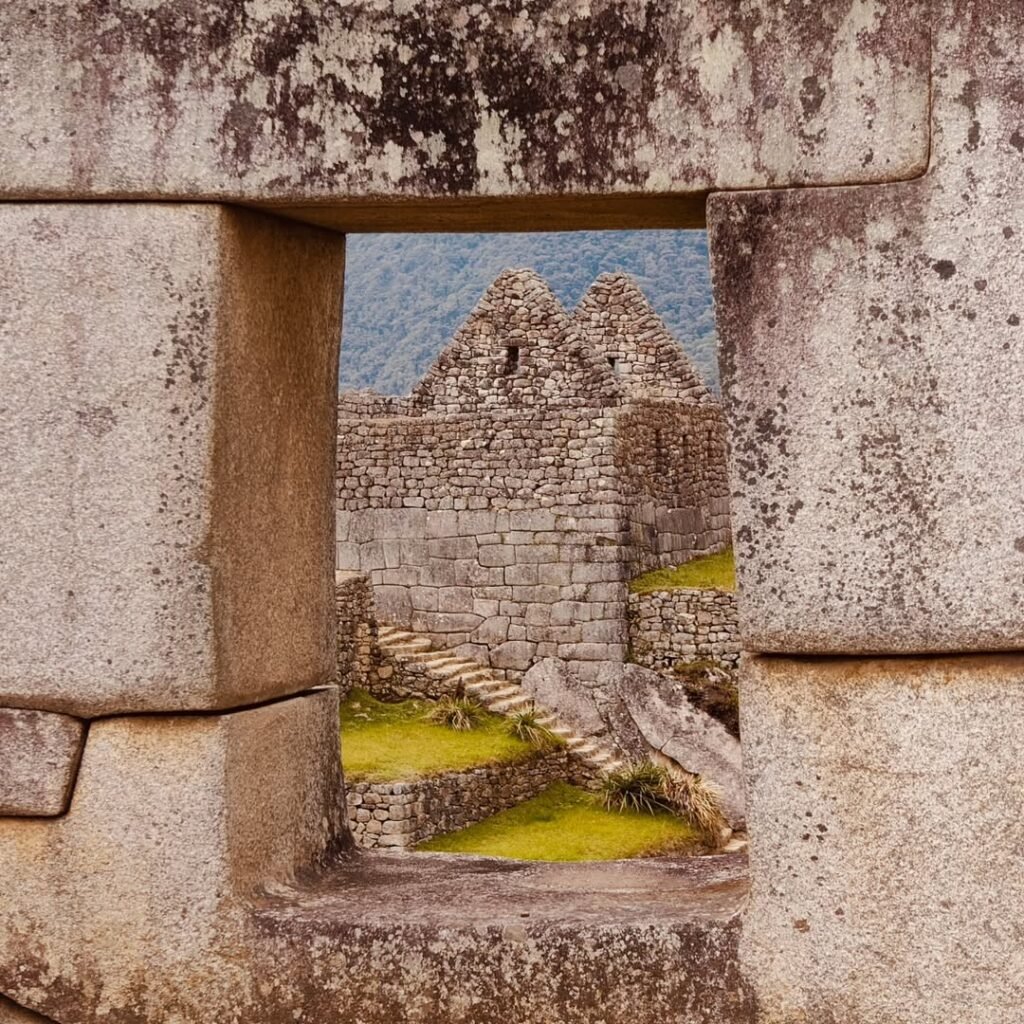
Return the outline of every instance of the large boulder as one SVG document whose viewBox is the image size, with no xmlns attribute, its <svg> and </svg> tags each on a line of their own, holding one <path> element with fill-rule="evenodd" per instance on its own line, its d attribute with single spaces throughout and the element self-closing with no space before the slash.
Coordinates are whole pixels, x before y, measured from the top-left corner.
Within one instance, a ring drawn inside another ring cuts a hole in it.
<svg viewBox="0 0 1024 1024">
<path fill-rule="evenodd" d="M 574 675 L 568 668 L 565 662 L 556 658 L 546 658 L 533 665 L 524 675 L 521 681 L 523 691 L 534 698 L 538 704 L 550 709 L 564 724 L 583 736 L 595 736 L 607 733 L 608 726 L 601 714 L 593 689 Z"/>
<path fill-rule="evenodd" d="M 701 775 L 720 791 L 724 814 L 735 829 L 745 822 L 740 742 L 718 721 L 693 705 L 688 698 L 683 684 L 670 676 L 632 664 L 610 664 L 602 667 L 598 680 L 599 687 L 614 697 L 606 712 L 612 737 L 627 755 L 636 759 L 660 755 L 689 772 Z"/>
</svg>

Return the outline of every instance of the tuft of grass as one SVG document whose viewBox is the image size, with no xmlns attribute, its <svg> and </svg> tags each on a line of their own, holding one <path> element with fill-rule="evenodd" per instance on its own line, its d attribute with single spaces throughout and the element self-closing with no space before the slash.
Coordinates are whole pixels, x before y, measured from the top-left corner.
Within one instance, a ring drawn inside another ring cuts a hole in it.
<svg viewBox="0 0 1024 1024">
<path fill-rule="evenodd" d="M 543 716 L 532 706 L 527 709 L 516 713 L 509 718 L 508 728 L 511 735 L 542 750 L 552 750 L 564 745 L 564 741 L 549 728 L 538 720 Z"/>
<path fill-rule="evenodd" d="M 670 803 L 704 838 L 707 843 L 715 848 L 721 846 L 724 835 L 728 834 L 729 824 L 722 810 L 719 791 L 699 775 L 676 769 L 667 769 L 665 773 L 664 793 Z"/>
<path fill-rule="evenodd" d="M 444 695 L 428 711 L 425 717 L 430 721 L 457 731 L 468 731 L 476 727 L 483 719 L 485 713 L 481 703 L 470 697 Z"/>
<path fill-rule="evenodd" d="M 573 861 L 606 860 L 696 852 L 702 848 L 701 836 L 693 827 L 676 816 L 666 813 L 648 814 L 614 811 L 604 808 L 599 797 L 566 783 L 555 783 L 536 797 L 457 832 L 434 838 L 418 846 L 419 850 L 545 861 Z"/>
<path fill-rule="evenodd" d="M 601 781 L 601 801 L 608 810 L 625 811 L 650 814 L 673 810 L 667 799 L 666 792 L 667 771 L 649 760 L 629 764 L 604 776 Z"/>
<path fill-rule="evenodd" d="M 340 718 L 343 768 L 349 781 L 381 782 L 404 781 L 480 766 L 527 760 L 537 754 L 534 747 L 510 735 L 504 718 L 484 712 L 475 729 L 463 733 L 426 720 L 424 716 L 433 702 L 419 699 L 389 704 L 378 701 L 364 690 L 352 690 L 342 705 Z"/>
<path fill-rule="evenodd" d="M 720 846 L 724 835 L 728 834 L 728 822 L 721 808 L 720 796 L 716 788 L 700 776 L 675 767 L 665 767 L 647 760 L 630 764 L 619 770 L 608 774 L 602 781 L 601 798 L 603 805 L 610 810 L 631 811 L 642 814 L 673 813 L 685 820 L 702 838 L 707 845 L 716 848 Z"/>
<path fill-rule="evenodd" d="M 656 570 L 649 572 L 630 581 L 629 588 L 631 592 L 642 594 L 663 590 L 682 588 L 713 589 L 733 592 L 736 588 L 735 565 L 732 547 L 721 552 L 697 558 L 676 567 Z"/>
</svg>

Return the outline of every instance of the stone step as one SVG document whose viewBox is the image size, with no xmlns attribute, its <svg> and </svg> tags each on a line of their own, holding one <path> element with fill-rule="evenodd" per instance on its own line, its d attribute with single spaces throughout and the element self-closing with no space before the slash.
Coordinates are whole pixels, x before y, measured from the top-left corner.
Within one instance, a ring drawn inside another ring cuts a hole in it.
<svg viewBox="0 0 1024 1024">
<path fill-rule="evenodd" d="M 528 697 L 519 693 L 519 695 L 489 704 L 491 710 L 497 713 L 506 714 L 530 708 L 534 702 Z"/>
<path fill-rule="evenodd" d="M 560 722 L 557 714 L 541 706 L 517 684 L 492 676 L 487 668 L 472 660 L 456 655 L 451 651 L 437 650 L 428 637 L 395 627 L 381 626 L 377 635 L 381 645 L 392 657 L 422 666 L 430 675 L 459 683 L 467 693 L 475 697 L 489 710 L 495 713 L 510 715 L 533 708 L 538 716 L 537 722 L 564 742 L 570 754 L 598 772 L 609 772 L 621 768 L 623 763 L 614 750 L 592 739 L 585 739 Z"/>
<path fill-rule="evenodd" d="M 378 641 L 389 643 L 402 643 L 431 644 L 429 638 L 407 631 L 382 627 L 378 631 Z"/>
<path fill-rule="evenodd" d="M 492 690 L 500 688 L 507 688 L 509 684 L 506 680 L 497 679 L 492 676 L 484 669 L 480 669 L 481 674 L 481 678 L 473 682 L 474 686 Z"/>
<path fill-rule="evenodd" d="M 378 642 L 391 649 L 410 650 L 422 651 L 431 649 L 431 642 L 426 638 L 419 638 L 411 636 L 400 636 L 398 637 L 378 637 Z"/>
<path fill-rule="evenodd" d="M 499 688 L 490 690 L 487 694 L 488 702 L 504 700 L 522 693 L 518 687 L 510 686 L 503 681 Z"/>
</svg>

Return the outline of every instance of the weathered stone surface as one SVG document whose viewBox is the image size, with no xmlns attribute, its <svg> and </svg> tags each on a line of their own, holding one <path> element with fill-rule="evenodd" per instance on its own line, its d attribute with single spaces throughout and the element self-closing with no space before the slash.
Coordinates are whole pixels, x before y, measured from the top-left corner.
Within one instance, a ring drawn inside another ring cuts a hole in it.
<svg viewBox="0 0 1024 1024">
<path fill-rule="evenodd" d="M 735 968 L 735 946 L 747 890 L 743 860 L 737 856 L 562 865 L 439 855 L 375 855 L 363 856 L 295 890 L 266 901 L 256 909 L 256 926 L 279 979 L 252 1021 L 288 1020 L 293 1012 L 318 1022 L 353 1021 L 378 1024 L 400 1020 L 415 1024 L 551 1024 L 746 1024 L 754 1019 L 751 1001 Z"/>
<path fill-rule="evenodd" d="M 959 1 L 936 4 L 933 155 L 927 176 L 900 185 L 714 196 L 709 205 L 724 392 L 732 430 L 732 467 L 744 645 L 762 651 L 859 653 L 1015 649 L 1024 646 L 1024 487 L 1019 440 L 1024 434 L 1022 338 L 1024 162 L 1021 157 L 1021 102 L 1024 80 L 1016 54 L 1024 27 L 1024 7 L 1016 3 Z"/>
<path fill-rule="evenodd" d="M 51 816 L 60 814 L 65 810 L 73 785 L 85 732 L 85 722 L 68 716 L 29 710 L 0 708 L 0 816 L 11 815 Z"/>
<path fill-rule="evenodd" d="M 256 213 L 213 206 L 7 204 L 0 208 L 0 271 L 6 312 L 0 325 L 0 361 L 5 397 L 0 406 L 0 457 L 5 482 L 0 492 L 0 699 L 3 703 L 91 716 L 126 711 L 225 707 L 296 691 L 330 678 L 333 659 L 333 558 L 331 549 L 333 417 L 343 245 L 339 237 Z"/>
<path fill-rule="evenodd" d="M 49 4 L 12 0 L 3 6 L 0 60 L 0 174 L 4 198 L 105 197 L 269 200 L 296 205 L 300 213 L 349 227 L 423 224 L 445 206 L 454 223 L 527 227 L 617 222 L 614 203 L 591 204 L 575 214 L 563 197 L 619 196 L 619 222 L 695 223 L 702 217 L 701 203 L 666 204 L 663 194 L 725 188 L 888 180 L 913 175 L 927 162 L 929 21 L 924 0 L 894 5 L 875 0 L 840 0 L 821 6 L 718 0 L 697 6 L 633 1 L 580 6 L 568 0 L 528 8 L 507 4 L 465 5 L 447 0 L 424 10 L 401 2 L 315 3 L 297 0 L 261 7 L 192 0 L 183 8 L 150 8 L 129 2 Z M 458 207 L 451 198 L 524 197 L 519 204 Z M 401 199 L 434 199 L 431 207 L 393 209 Z"/>
<path fill-rule="evenodd" d="M 190 1021 L 243 1021 L 256 981 L 271 975 L 259 968 L 244 935 L 247 901 L 259 887 L 291 882 L 297 870 L 315 865 L 344 834 L 335 689 L 325 689 L 248 711 L 206 716 L 132 716 L 91 722 L 72 805 L 61 819 L 0 819 L 0 988 L 22 1005 L 62 1021 Z"/>
<path fill-rule="evenodd" d="M 592 690 L 584 686 L 562 659 L 546 658 L 532 665 L 519 682 L 524 692 L 531 696 L 541 705 L 548 708 L 583 736 L 600 734 L 606 731 L 607 726 L 599 710 Z"/>
<path fill-rule="evenodd" d="M 1024 948 L 1019 941 L 1019 909 L 1024 900 L 1020 853 L 1024 839 L 1024 777 L 1018 740 L 1024 724 L 1024 657 L 977 656 L 955 658 L 854 660 L 747 657 L 741 669 L 741 716 L 751 841 L 752 905 L 744 923 L 742 959 L 767 1021 L 780 1024 L 872 1022 L 1011 1024 L 1019 1020 L 1024 991 Z"/>
<path fill-rule="evenodd" d="M 627 663 L 614 669 L 620 673 L 618 695 L 647 747 L 693 774 L 702 775 L 720 791 L 723 810 L 733 827 L 740 827 L 745 821 L 741 744 L 720 722 L 691 704 L 682 683 L 664 674 Z"/>
<path fill-rule="evenodd" d="M 52 1020 L 26 1010 L 0 995 L 0 1024 L 55 1024 Z"/>
</svg>

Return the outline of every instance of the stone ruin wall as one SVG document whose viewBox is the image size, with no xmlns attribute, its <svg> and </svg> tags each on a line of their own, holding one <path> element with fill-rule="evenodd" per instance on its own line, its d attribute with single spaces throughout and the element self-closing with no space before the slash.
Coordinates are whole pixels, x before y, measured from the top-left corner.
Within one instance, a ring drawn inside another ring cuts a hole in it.
<svg viewBox="0 0 1024 1024">
<path fill-rule="evenodd" d="M 718 404 L 689 405 L 663 400 L 636 400 L 624 408 L 616 419 L 616 458 L 621 491 L 628 499 L 622 503 L 628 529 L 632 576 L 649 570 L 676 565 L 695 557 L 725 549 L 731 542 L 725 425 Z"/>
<path fill-rule="evenodd" d="M 378 627 L 373 592 L 368 576 L 355 572 L 335 572 L 335 600 L 337 631 L 337 681 L 342 699 L 354 688 L 372 688 L 379 670 L 380 652 L 377 642 Z"/>
<path fill-rule="evenodd" d="M 567 660 L 581 678 L 593 678 L 599 663 L 626 658 L 626 583 L 633 575 L 724 547 L 729 541 L 724 427 L 719 407 L 634 283 L 622 275 L 602 275 L 571 318 L 536 273 L 507 270 L 498 278 L 408 398 L 391 398 L 364 391 L 343 396 L 339 408 L 337 466 L 337 567 L 369 574 L 382 621 L 414 630 L 499 672 L 518 676 L 540 658 Z M 655 363 L 664 366 L 675 400 L 643 397 Z M 609 363 L 627 353 L 642 371 Z"/>
<path fill-rule="evenodd" d="M 606 417 L 591 418 L 588 411 L 562 410 L 537 412 L 528 420 L 518 413 L 496 413 L 486 422 L 477 417 L 418 417 L 339 421 L 337 542 L 339 566 L 369 573 L 381 620 L 427 634 L 438 642 L 497 670 L 522 672 L 539 657 L 559 657 L 582 665 L 604 659 L 621 660 L 625 653 L 626 555 L 621 496 L 614 486 L 613 445 Z"/>
<path fill-rule="evenodd" d="M 564 409 L 493 413 L 490 417 L 388 417 L 375 420 L 339 418 L 337 539 L 338 567 L 369 573 L 382 621 L 410 628 L 500 671 L 521 672 L 541 657 L 566 659 L 585 677 L 600 660 L 622 661 L 626 652 L 626 582 L 639 572 L 724 546 L 728 541 L 728 516 L 717 513 L 727 499 L 705 496 L 700 465 L 718 426 L 717 411 L 681 406 L 674 409 L 576 410 Z M 640 465 L 673 463 L 694 497 L 689 507 L 656 493 L 643 494 L 628 463 L 633 459 Z M 620 422 L 634 442 L 622 441 Z"/>
<path fill-rule="evenodd" d="M 631 660 L 640 665 L 657 670 L 671 670 L 677 662 L 712 660 L 733 669 L 738 667 L 741 650 L 735 593 L 711 589 L 681 588 L 642 594 L 630 594 L 628 600 L 629 643 Z"/>
<path fill-rule="evenodd" d="M 409 782 L 349 783 L 345 790 L 349 828 L 356 843 L 359 847 L 407 849 L 434 836 L 456 831 L 533 798 L 554 782 L 575 778 L 579 773 L 565 750 L 534 753 L 524 761 L 480 767 Z"/>
</svg>

